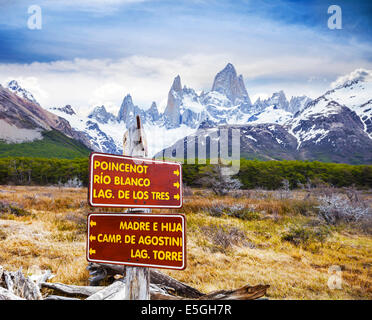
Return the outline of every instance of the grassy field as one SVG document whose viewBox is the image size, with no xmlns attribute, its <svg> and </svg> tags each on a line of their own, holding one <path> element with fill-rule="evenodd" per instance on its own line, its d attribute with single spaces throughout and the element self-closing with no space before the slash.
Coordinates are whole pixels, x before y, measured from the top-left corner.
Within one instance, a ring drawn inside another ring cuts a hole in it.
<svg viewBox="0 0 372 320">
<path fill-rule="evenodd" d="M 271 299 L 372 299 L 372 248 L 371 225 L 362 225 L 354 223 L 341 223 L 331 226 L 324 223 L 317 214 L 317 190 L 313 191 L 310 196 L 306 191 L 279 192 L 275 191 L 251 190 L 219 198 L 207 190 L 188 189 L 181 212 L 186 213 L 187 225 L 187 268 L 183 271 L 162 271 L 206 293 L 221 289 L 232 289 L 245 285 L 270 284 L 267 296 Z M 22 266 L 24 272 L 31 272 L 34 268 L 49 269 L 56 275 L 51 281 L 87 286 L 89 274 L 86 269 L 87 263 L 85 256 L 86 236 L 86 216 L 91 210 L 86 202 L 87 190 L 83 188 L 0 186 L 0 264 L 12 272 Z M 329 268 L 336 265 L 341 268 L 341 289 L 330 289 L 327 283 L 330 276 Z M 371 205 L 372 201 L 372 191 L 362 191 L 358 196 Z"/>
</svg>

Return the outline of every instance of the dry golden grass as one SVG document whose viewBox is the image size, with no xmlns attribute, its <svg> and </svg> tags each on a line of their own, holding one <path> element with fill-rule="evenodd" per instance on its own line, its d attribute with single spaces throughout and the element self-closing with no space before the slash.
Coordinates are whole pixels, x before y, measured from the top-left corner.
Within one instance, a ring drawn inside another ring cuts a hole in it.
<svg viewBox="0 0 372 320">
<path fill-rule="evenodd" d="M 279 199 L 269 193 L 262 195 L 252 191 L 249 196 L 225 197 L 217 197 L 204 191 L 196 191 L 195 195 L 186 197 L 182 211 L 187 216 L 187 268 L 183 271 L 162 271 L 205 292 L 222 289 L 236 288 L 248 283 L 252 285 L 269 284 L 268 297 L 272 299 L 372 299 L 372 241 L 371 236 L 348 226 L 334 227 L 323 242 L 312 239 L 299 244 L 283 240 L 283 236 L 293 224 L 301 227 L 316 226 L 320 223 L 312 212 L 314 205 L 313 200 L 303 201 L 304 193 L 294 192 L 291 199 Z M 86 269 L 87 263 L 85 256 L 86 236 L 86 214 L 92 210 L 86 204 L 87 190 L 47 187 L 0 186 L 0 202 L 22 207 L 26 214 L 22 215 L 6 212 L 0 213 L 0 264 L 11 271 L 23 267 L 24 272 L 35 266 L 45 269 L 49 269 L 56 275 L 53 281 L 79 285 L 87 285 L 89 275 Z M 342 289 L 330 289 L 327 284 L 330 275 L 328 271 L 333 264 L 342 268 Z M 249 214 L 239 218 L 226 215 L 237 206 L 248 210 Z"/>
</svg>

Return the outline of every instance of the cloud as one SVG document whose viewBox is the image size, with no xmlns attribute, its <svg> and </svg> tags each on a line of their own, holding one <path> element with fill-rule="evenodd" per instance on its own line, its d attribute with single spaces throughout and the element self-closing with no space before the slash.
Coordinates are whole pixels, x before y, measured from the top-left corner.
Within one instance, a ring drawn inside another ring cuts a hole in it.
<svg viewBox="0 0 372 320">
<path fill-rule="evenodd" d="M 95 106 L 104 104 L 108 110 L 117 113 L 124 97 L 128 92 L 132 95 L 134 103 L 145 109 L 149 108 L 153 100 L 156 102 L 161 110 L 165 108 L 168 92 L 175 76 L 181 75 L 183 85 L 195 88 L 211 88 L 214 74 L 219 70 L 215 68 L 219 61 L 225 61 L 217 55 L 213 57 L 197 56 L 186 56 L 176 59 L 167 59 L 155 57 L 139 56 L 132 56 L 116 60 L 106 59 L 76 59 L 68 61 L 43 62 L 45 63 L 36 62 L 29 64 L 0 64 L 0 83 L 5 84 L 13 79 L 18 80 L 19 84 L 29 90 L 43 107 L 61 106 L 71 104 L 77 110 L 84 114 L 88 113 Z"/>
<path fill-rule="evenodd" d="M 356 80 L 365 81 L 372 81 L 372 70 L 370 70 L 359 68 L 343 76 L 338 77 L 335 81 L 331 83 L 331 88 L 335 88 Z"/>
<path fill-rule="evenodd" d="M 40 0 L 40 3 L 43 9 L 44 8 L 60 11 L 79 11 L 83 13 L 91 13 L 97 16 L 104 16 L 113 14 L 121 8 L 126 7 L 133 5 L 140 4 L 151 1 L 152 0 L 68 0 L 60 1 Z"/>
<path fill-rule="evenodd" d="M 25 77 L 21 76 L 17 76 L 17 77 L 6 77 L 2 84 L 5 86 L 12 80 L 17 80 L 18 84 L 22 84 L 21 86 L 28 91 L 34 96 L 35 96 L 39 97 L 42 101 L 49 98 L 49 94 L 42 87 L 37 77 L 33 76 L 29 76 Z"/>
<path fill-rule="evenodd" d="M 283 89 L 289 99 L 293 95 L 307 95 L 315 99 L 328 89 L 329 85 L 342 71 L 347 72 L 355 68 L 356 60 L 347 64 L 343 61 L 330 63 L 328 59 L 324 58 L 304 56 L 304 57 L 279 55 L 273 60 L 266 57 L 250 57 L 220 53 L 222 54 L 187 54 L 174 58 L 166 58 L 135 55 L 119 59 L 83 59 L 63 60 L 51 62 L 36 62 L 29 64 L 0 64 L 0 83 L 5 85 L 9 81 L 13 79 L 17 80 L 21 86 L 30 91 L 38 102 L 44 107 L 59 107 L 70 103 L 80 114 L 87 114 L 95 107 L 99 105 L 105 105 L 108 110 L 116 114 L 119 109 L 125 95 L 130 93 L 135 104 L 144 109 L 148 109 L 154 100 L 161 111 L 165 109 L 168 93 L 175 76 L 180 75 L 182 84 L 199 91 L 207 91 L 211 89 L 214 77 L 229 62 L 233 63 L 238 73 L 243 74 L 248 92 L 254 102 L 258 96 L 266 96 Z M 342 78 L 348 79 L 355 76 L 366 77 L 366 70 L 357 72 Z M 311 77 L 316 80 L 308 81 Z M 323 81 L 326 76 L 329 80 Z"/>
</svg>

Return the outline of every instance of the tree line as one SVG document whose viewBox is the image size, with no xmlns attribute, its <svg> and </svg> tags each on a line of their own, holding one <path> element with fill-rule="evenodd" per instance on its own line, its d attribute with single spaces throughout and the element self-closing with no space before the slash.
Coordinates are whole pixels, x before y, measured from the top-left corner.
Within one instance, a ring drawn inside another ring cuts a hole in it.
<svg viewBox="0 0 372 320">
<path fill-rule="evenodd" d="M 332 163 L 326 163 L 315 161 L 299 161 L 295 160 L 273 161 L 241 160 L 239 173 L 234 178 L 240 179 L 241 189 L 249 189 L 260 188 L 272 190 L 282 188 L 284 180 L 288 181 L 290 189 L 299 188 L 311 184 L 325 183 L 337 187 L 355 186 L 359 188 L 372 188 L 372 165 L 355 165 Z M 63 159 L 30 158 L 24 157 L 0 158 L 0 184 L 29 185 L 53 185 L 64 184 L 74 179 L 78 179 L 84 186 L 88 186 L 89 161 L 88 157 L 70 160 Z M 212 165 L 200 165 L 184 164 L 183 169 L 183 182 L 189 186 L 202 187 L 206 179 L 202 177 L 213 177 L 216 171 Z M 214 179 L 220 179 L 217 175 Z"/>
<path fill-rule="evenodd" d="M 82 183 L 82 185 L 88 185 L 88 166 L 89 160 L 88 158 L 68 159 L 63 159 L 51 158 L 53 159 L 41 158 L 13 157 L 6 158 L 0 158 L 0 184 L 31 185 L 53 185 L 64 184 L 74 179 L 79 179 Z"/>
</svg>

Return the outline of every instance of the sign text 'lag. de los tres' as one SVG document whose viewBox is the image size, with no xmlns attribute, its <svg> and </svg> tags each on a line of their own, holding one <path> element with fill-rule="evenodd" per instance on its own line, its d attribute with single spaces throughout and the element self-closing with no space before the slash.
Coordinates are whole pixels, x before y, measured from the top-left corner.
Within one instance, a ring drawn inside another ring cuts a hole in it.
<svg viewBox="0 0 372 320">
<path fill-rule="evenodd" d="M 96 207 L 161 208 L 182 208 L 182 168 L 180 163 L 162 161 L 125 156 L 96 153 L 92 153 L 90 157 L 89 188 L 89 204 Z"/>
<path fill-rule="evenodd" d="M 130 214 L 90 213 L 88 217 L 87 260 L 91 262 L 120 264 L 132 266 L 164 268 L 183 270 L 186 266 L 185 216 L 180 214 Z"/>
</svg>

